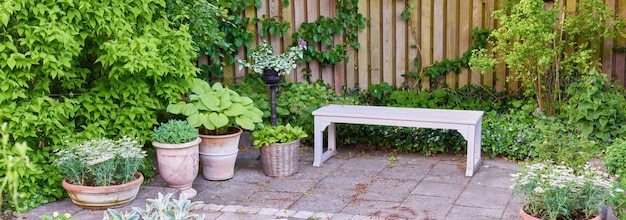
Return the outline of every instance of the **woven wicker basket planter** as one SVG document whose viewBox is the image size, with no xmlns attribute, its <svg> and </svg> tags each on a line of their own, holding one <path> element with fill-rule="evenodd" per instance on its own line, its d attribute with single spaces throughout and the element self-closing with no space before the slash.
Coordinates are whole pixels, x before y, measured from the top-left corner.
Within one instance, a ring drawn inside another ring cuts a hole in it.
<svg viewBox="0 0 626 220">
<path fill-rule="evenodd" d="M 280 177 L 292 175 L 298 171 L 299 150 L 300 140 L 298 140 L 288 143 L 276 143 L 261 147 L 261 155 L 263 167 L 263 171 L 265 175 L 272 177 Z"/>
</svg>

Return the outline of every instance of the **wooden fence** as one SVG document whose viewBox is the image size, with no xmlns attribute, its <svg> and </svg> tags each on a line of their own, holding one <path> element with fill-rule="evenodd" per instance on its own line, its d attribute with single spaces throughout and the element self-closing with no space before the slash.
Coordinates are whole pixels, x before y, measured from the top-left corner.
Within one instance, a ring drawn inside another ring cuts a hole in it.
<svg viewBox="0 0 626 220">
<path fill-rule="evenodd" d="M 343 85 L 353 89 L 357 83 L 362 90 L 370 85 L 385 82 L 400 87 L 406 80 L 402 75 L 409 71 L 414 71 L 412 61 L 418 54 L 418 49 L 421 50 L 422 65 L 426 67 L 444 59 L 460 57 L 472 44 L 471 36 L 473 28 L 485 28 L 492 29 L 498 25 L 491 17 L 492 12 L 504 5 L 505 0 L 361 0 L 358 5 L 360 13 L 371 20 L 371 24 L 358 37 L 361 49 L 349 51 L 349 61 L 323 68 L 316 62 L 298 64 L 297 70 L 286 78 L 290 81 L 305 81 L 302 68 L 310 68 L 312 80 L 322 79 L 339 91 Z M 262 0 L 262 8 L 247 8 L 244 17 L 260 17 L 264 15 L 280 18 L 291 24 L 291 29 L 286 34 L 284 38 L 274 37 L 263 39 L 257 38 L 257 43 L 267 40 L 279 51 L 292 44 L 290 36 L 303 22 L 314 22 L 319 16 L 334 17 L 336 0 L 291 0 L 289 6 L 283 7 L 283 0 Z M 520 86 L 520 82 L 507 82 L 506 77 L 513 73 L 502 64 L 485 74 L 465 69 L 459 74 L 452 73 L 446 74 L 445 81 L 453 87 L 458 87 L 471 83 L 491 86 L 500 91 L 507 89 L 517 90 Z M 626 82 L 625 63 L 626 57 L 624 52 L 613 52 L 612 48 L 619 46 L 626 47 L 626 38 L 603 40 L 603 47 L 599 54 L 603 59 L 603 71 L 621 82 Z M 240 70 L 232 65 L 225 68 L 224 76 L 226 82 L 238 82 L 245 75 L 247 70 Z M 620 15 L 626 18 L 626 0 L 603 0 Z M 559 2 L 569 11 L 576 10 L 575 5 L 579 0 L 563 0 Z M 414 5 L 409 22 L 402 19 L 400 15 L 410 4 Z M 261 28 L 250 23 L 248 30 L 255 33 Z M 430 88 L 428 79 L 421 81 L 424 88 Z M 240 49 L 240 57 L 245 57 L 243 49 Z"/>
</svg>

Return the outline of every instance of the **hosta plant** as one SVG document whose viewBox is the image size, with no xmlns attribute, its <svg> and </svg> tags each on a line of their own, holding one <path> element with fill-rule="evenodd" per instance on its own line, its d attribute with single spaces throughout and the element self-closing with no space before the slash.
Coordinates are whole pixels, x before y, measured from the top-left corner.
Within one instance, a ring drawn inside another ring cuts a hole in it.
<svg viewBox="0 0 626 220">
<path fill-rule="evenodd" d="M 88 140 L 83 142 L 75 143 L 69 143 L 67 147 L 57 152 L 59 158 L 56 165 L 61 173 L 74 185 L 89 186 L 102 186 L 117 185 L 127 183 L 136 180 L 134 174 L 138 171 L 139 165 L 146 154 L 141 148 L 143 146 L 136 140 L 128 137 L 124 137 L 117 140 L 113 140 L 105 138 Z"/>
<path fill-rule="evenodd" d="M 524 204 L 523 210 L 532 216 L 544 219 L 556 220 L 559 219 L 578 219 L 582 217 L 589 219 L 599 215 L 601 206 L 607 204 L 614 200 L 617 194 L 625 192 L 621 189 L 616 187 L 614 178 L 608 174 L 588 164 L 581 167 L 572 168 L 567 166 L 556 164 L 552 162 L 535 163 L 523 164 L 518 173 L 514 174 L 511 187 L 514 193 L 522 197 Z"/>
<path fill-rule="evenodd" d="M 192 82 L 191 88 L 192 92 L 189 96 L 186 102 L 180 102 L 175 104 L 171 104 L 167 107 L 167 111 L 171 113 L 185 115 L 189 124 L 195 127 L 200 127 L 200 133 L 218 135 L 227 133 L 229 127 L 238 126 L 248 130 L 254 130 L 256 123 L 262 122 L 263 112 L 253 105 L 253 100 L 248 97 L 241 96 L 236 92 L 228 88 L 223 87 L 221 83 L 216 83 L 211 86 L 208 82 L 195 78 Z"/>
</svg>

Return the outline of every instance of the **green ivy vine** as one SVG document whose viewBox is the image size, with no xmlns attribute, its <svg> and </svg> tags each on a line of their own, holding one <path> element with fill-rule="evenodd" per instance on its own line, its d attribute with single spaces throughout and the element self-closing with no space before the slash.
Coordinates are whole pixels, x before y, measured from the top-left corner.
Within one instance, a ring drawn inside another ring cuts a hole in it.
<svg viewBox="0 0 626 220">
<path fill-rule="evenodd" d="M 305 52 L 304 61 L 309 62 L 314 58 L 323 66 L 331 64 L 335 64 L 341 61 L 348 61 L 347 49 L 351 47 L 355 49 L 359 49 L 360 45 L 358 41 L 358 34 L 369 24 L 369 20 L 358 12 L 358 0 L 349 0 L 345 1 L 338 1 L 335 8 L 336 14 L 335 18 L 321 16 L 315 22 L 309 23 L 302 23 L 296 32 L 292 34 L 292 41 L 297 43 L 298 39 L 303 39 L 309 43 Z M 333 43 L 334 36 L 343 36 L 343 41 L 339 43 Z M 328 48 L 322 52 L 321 48 L 317 48 L 316 44 L 320 44 Z"/>
</svg>

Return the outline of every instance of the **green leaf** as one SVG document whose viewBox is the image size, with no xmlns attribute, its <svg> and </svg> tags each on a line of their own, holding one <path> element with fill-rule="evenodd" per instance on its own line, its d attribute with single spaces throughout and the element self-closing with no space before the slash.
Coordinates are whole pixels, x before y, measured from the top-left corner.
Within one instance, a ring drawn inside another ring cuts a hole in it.
<svg viewBox="0 0 626 220">
<path fill-rule="evenodd" d="M 237 117 L 235 118 L 235 122 L 244 129 L 249 130 L 254 130 L 255 127 L 254 124 L 249 118 L 245 117 L 244 116 L 246 115 L 241 115 L 243 116 Z"/>
<path fill-rule="evenodd" d="M 202 126 L 203 125 L 206 128 L 210 130 L 214 130 L 219 127 L 214 125 L 210 118 L 210 115 L 205 113 L 200 113 L 200 119 L 199 117 Z"/>
<path fill-rule="evenodd" d="M 200 97 L 201 103 L 208 109 L 212 111 L 218 111 L 220 102 L 217 96 L 213 93 L 208 93 Z"/>
<path fill-rule="evenodd" d="M 210 113 L 209 118 L 210 120 L 216 128 L 220 128 L 228 125 L 229 120 L 227 116 L 223 114 L 219 114 L 214 112 L 212 113 Z"/>
<path fill-rule="evenodd" d="M 186 106 L 186 103 L 182 102 L 175 103 L 177 104 L 172 104 L 168 105 L 166 110 L 171 113 L 176 114 L 181 114 L 183 110 Z"/>
<path fill-rule="evenodd" d="M 14 69 L 14 68 L 16 64 L 16 62 L 14 58 L 12 57 L 14 56 L 12 56 L 8 58 L 6 62 L 10 69 Z"/>
<path fill-rule="evenodd" d="M 185 115 L 189 116 L 190 115 L 199 113 L 198 112 L 198 107 L 192 104 L 186 104 L 183 110 L 182 109 L 182 114 Z"/>
<path fill-rule="evenodd" d="M 191 91 L 196 94 L 200 95 L 201 94 L 207 93 L 211 91 L 212 91 L 211 87 L 207 82 L 203 80 L 198 78 L 194 78 L 192 81 Z"/>
<path fill-rule="evenodd" d="M 234 103 L 225 111 L 224 112 L 225 115 L 230 116 L 238 116 L 244 113 L 245 112 L 245 108 L 240 104 L 238 103 Z"/>
</svg>

